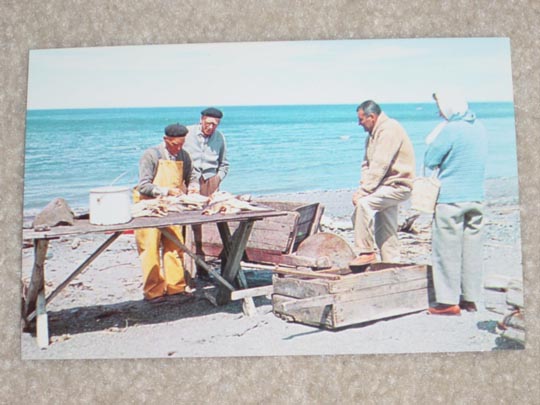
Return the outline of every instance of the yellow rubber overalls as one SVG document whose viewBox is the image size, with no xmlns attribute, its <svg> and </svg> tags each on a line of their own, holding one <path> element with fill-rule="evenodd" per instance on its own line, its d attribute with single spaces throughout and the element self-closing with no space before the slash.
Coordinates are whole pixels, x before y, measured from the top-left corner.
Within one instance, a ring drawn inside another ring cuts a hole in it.
<svg viewBox="0 0 540 405">
<path fill-rule="evenodd" d="M 145 299 L 152 299 L 166 295 L 171 295 L 183 292 L 186 286 L 183 263 L 183 252 L 167 238 L 163 236 L 159 228 L 146 228 L 135 231 L 136 242 L 142 266 L 143 276 L 143 291 Z M 164 160 L 160 159 L 158 163 L 158 168 L 152 184 L 162 187 L 182 188 L 183 178 L 183 161 Z M 183 244 L 182 226 L 171 226 L 166 229 L 175 235 Z M 134 195 L 134 201 L 151 198 L 140 194 L 136 189 Z M 160 257 L 160 245 L 162 249 L 162 254 L 164 274 L 161 274 Z"/>
</svg>

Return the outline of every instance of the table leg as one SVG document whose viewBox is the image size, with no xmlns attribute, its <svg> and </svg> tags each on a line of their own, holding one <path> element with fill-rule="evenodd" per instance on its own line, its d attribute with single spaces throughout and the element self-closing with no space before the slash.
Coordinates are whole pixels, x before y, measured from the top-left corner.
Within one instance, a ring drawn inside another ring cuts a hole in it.
<svg viewBox="0 0 540 405">
<path fill-rule="evenodd" d="M 45 262 L 49 241 L 45 239 L 36 239 L 34 242 L 34 263 L 30 282 L 25 300 L 25 305 L 23 313 L 26 326 L 30 322 L 29 315 L 35 308 L 38 315 L 36 323 L 36 331 L 38 346 L 41 348 L 45 348 L 49 345 L 48 319 L 46 311 L 45 294 L 45 283 L 44 270 Z"/>
<path fill-rule="evenodd" d="M 37 306 L 36 311 L 37 315 L 36 322 L 36 333 L 38 346 L 42 349 L 47 348 L 49 344 L 48 318 L 46 308 L 45 291 L 41 290 L 37 297 Z"/>
<path fill-rule="evenodd" d="M 248 221 L 241 222 L 230 239 L 229 252 L 222 275 L 227 281 L 232 282 L 236 279 L 240 269 L 240 263 L 243 255 L 254 223 L 253 219 Z M 220 286 L 217 296 L 217 303 L 221 305 L 228 303 L 230 300 L 230 292 Z"/>
<path fill-rule="evenodd" d="M 224 271 L 227 261 L 228 256 L 229 258 L 231 247 L 231 233 L 227 222 L 222 223 L 217 223 L 217 225 L 220 235 L 222 241 L 223 249 L 221 257 L 221 264 L 222 274 L 225 274 Z M 247 281 L 245 275 L 240 266 L 236 279 L 241 288 L 248 288 Z"/>
<path fill-rule="evenodd" d="M 28 316 L 36 307 L 37 300 L 39 292 L 44 291 L 45 280 L 44 277 L 44 267 L 49 241 L 45 239 L 34 239 L 34 263 L 30 282 L 24 301 L 25 302 L 23 314 L 26 321 L 28 321 Z"/>
<path fill-rule="evenodd" d="M 120 230 L 112 235 L 88 258 L 71 274 L 47 297 L 45 301 L 45 305 L 49 303 L 53 299 L 77 276 L 81 273 L 100 255 L 120 236 L 123 234 Z M 37 314 L 36 312 L 31 312 L 25 315 L 28 322 L 32 320 Z"/>
</svg>

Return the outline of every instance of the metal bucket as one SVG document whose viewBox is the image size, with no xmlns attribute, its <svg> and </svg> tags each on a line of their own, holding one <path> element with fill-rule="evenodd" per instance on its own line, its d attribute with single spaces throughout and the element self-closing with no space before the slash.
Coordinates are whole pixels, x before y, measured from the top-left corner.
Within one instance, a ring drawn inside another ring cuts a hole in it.
<svg viewBox="0 0 540 405">
<path fill-rule="evenodd" d="M 131 188 L 127 186 L 109 186 L 90 190 L 90 196 L 89 223 L 96 225 L 109 225 L 125 223 L 131 221 Z"/>
</svg>

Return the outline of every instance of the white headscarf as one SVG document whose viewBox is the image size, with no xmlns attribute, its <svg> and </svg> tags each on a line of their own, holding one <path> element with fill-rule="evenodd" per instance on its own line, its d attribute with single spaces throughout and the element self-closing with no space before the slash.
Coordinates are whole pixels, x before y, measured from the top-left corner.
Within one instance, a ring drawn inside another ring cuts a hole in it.
<svg viewBox="0 0 540 405">
<path fill-rule="evenodd" d="M 438 135 L 450 120 L 465 117 L 469 110 L 468 103 L 458 90 L 453 89 L 451 90 L 440 90 L 433 93 L 433 97 L 437 102 L 439 110 L 443 116 L 444 120 L 435 127 L 427 136 L 425 141 L 428 145 L 434 141 Z"/>
<path fill-rule="evenodd" d="M 451 90 L 440 90 L 433 93 L 433 98 L 437 101 L 439 109 L 445 119 L 449 121 L 453 118 L 461 117 L 465 115 L 469 108 L 468 104 L 464 97 L 460 93 L 459 91 L 453 89 Z"/>
</svg>

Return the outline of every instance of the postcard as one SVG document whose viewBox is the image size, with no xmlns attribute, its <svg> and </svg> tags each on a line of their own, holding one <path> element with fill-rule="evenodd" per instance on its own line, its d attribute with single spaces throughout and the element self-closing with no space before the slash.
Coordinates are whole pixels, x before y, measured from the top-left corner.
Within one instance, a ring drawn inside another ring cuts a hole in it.
<svg viewBox="0 0 540 405">
<path fill-rule="evenodd" d="M 525 349 L 525 331 L 516 142 L 509 38 L 428 38 L 412 39 L 220 43 L 31 50 L 29 56 L 25 150 L 21 344 L 23 359 L 155 358 L 465 352 Z M 422 179 L 435 186 L 431 208 L 417 197 Z"/>
</svg>

